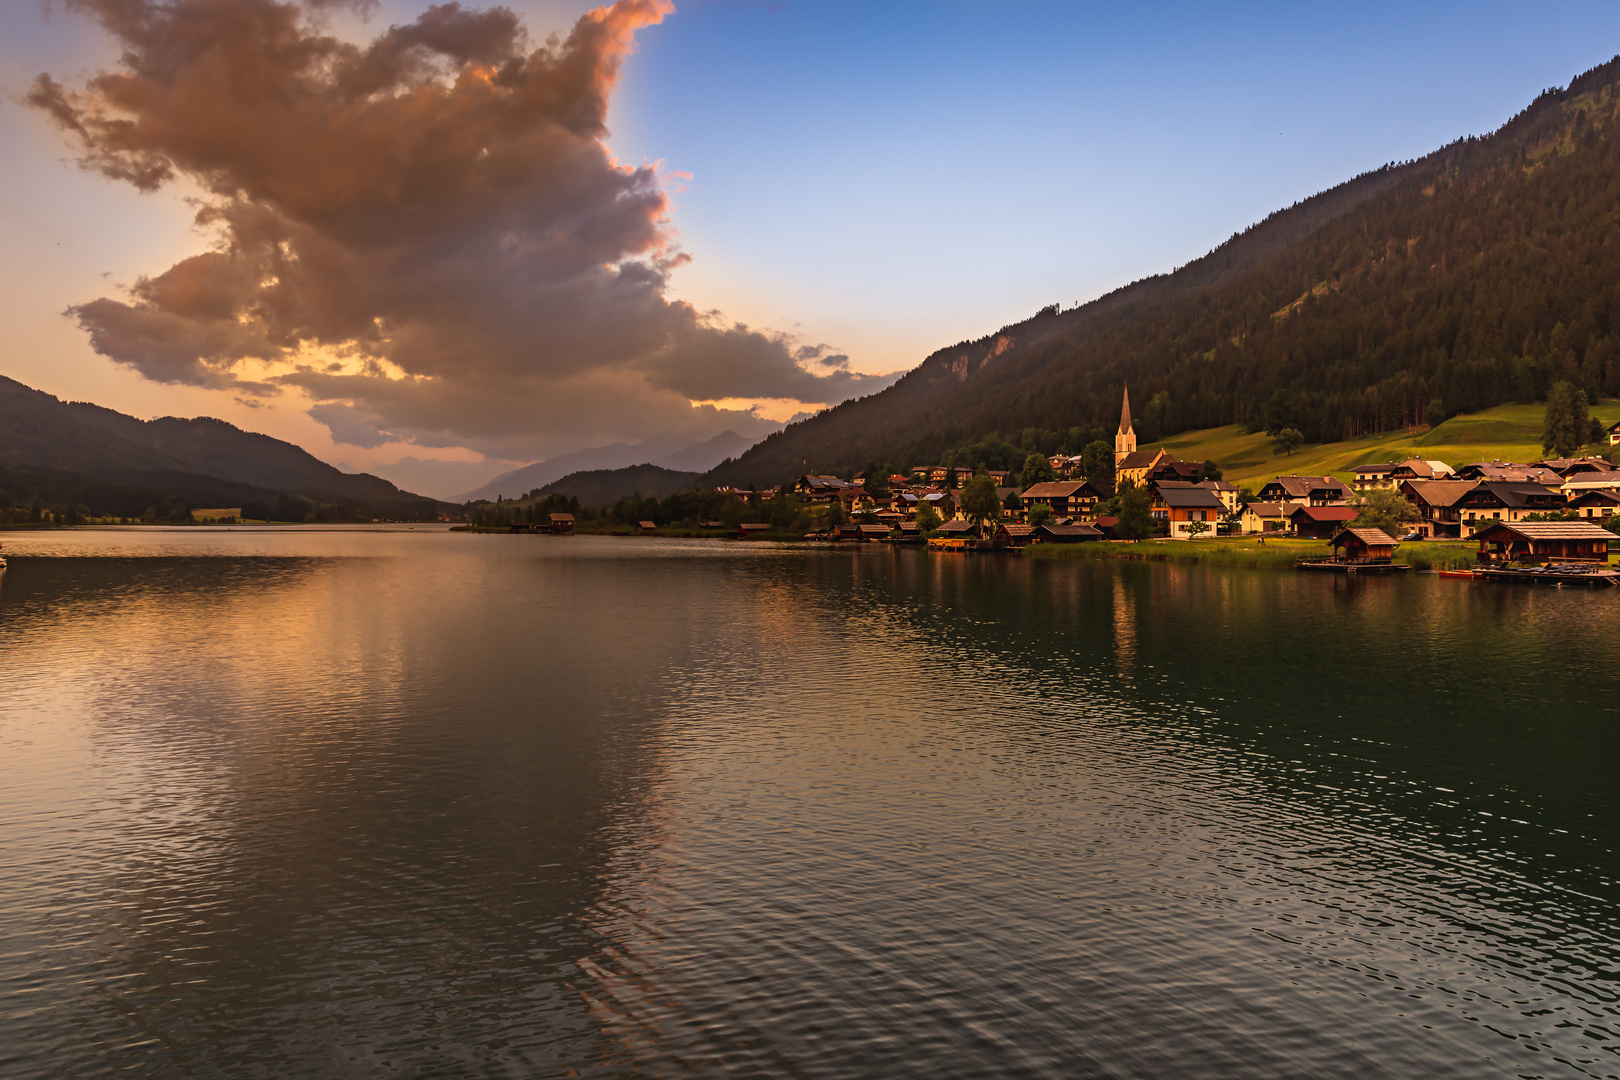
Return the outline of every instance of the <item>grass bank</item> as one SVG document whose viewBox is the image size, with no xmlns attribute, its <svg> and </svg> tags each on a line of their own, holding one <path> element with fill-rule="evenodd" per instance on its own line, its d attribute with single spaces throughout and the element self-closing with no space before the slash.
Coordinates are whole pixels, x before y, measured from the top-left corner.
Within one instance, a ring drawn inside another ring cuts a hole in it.
<svg viewBox="0 0 1620 1080">
<path fill-rule="evenodd" d="M 1039 544 L 1024 550 L 1027 557 L 1042 559 L 1120 559 L 1265 569 L 1292 569 L 1297 557 L 1332 554 L 1332 550 L 1325 542 L 1282 538 L 1237 538 L 1189 541 L 1160 539 L 1126 543 Z M 1420 570 L 1460 568 L 1473 565 L 1477 546 L 1469 542 L 1427 541 L 1401 544 L 1395 558 Z"/>
</svg>

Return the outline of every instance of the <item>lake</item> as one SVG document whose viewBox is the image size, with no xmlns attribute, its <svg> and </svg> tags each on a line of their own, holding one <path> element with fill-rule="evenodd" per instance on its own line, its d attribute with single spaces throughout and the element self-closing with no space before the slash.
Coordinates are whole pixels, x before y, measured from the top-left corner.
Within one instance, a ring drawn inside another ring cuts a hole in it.
<svg viewBox="0 0 1620 1080">
<path fill-rule="evenodd" d="M 1416 575 L 1377 579 L 1173 566 L 636 538 L 469 535 L 430 529 L 191 529 L 0 533 L 11 566 L 0 579 L 0 1076 L 1121 1077 L 1613 1076 L 1620 1072 L 1620 591 L 1553 590 Z"/>
</svg>

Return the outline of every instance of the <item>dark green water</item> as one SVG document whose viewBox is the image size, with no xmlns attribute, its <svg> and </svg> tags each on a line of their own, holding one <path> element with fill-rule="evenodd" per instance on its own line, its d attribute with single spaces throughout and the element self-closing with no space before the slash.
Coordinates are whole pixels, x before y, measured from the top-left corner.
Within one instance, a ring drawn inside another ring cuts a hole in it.
<svg viewBox="0 0 1620 1080">
<path fill-rule="evenodd" d="M 1369 1077 L 1620 1075 L 1620 783 L 1620 594 L 1486 585 L 1433 577 L 1354 581 L 1284 573 L 632 539 L 190 530 L 7 535 L 0 589 L 0 1076 L 731 1076 Z"/>
</svg>

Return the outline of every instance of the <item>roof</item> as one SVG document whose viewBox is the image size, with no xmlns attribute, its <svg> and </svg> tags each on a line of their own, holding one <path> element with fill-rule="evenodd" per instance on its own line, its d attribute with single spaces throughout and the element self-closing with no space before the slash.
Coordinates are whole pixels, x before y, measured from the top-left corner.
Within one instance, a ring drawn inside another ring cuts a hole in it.
<svg viewBox="0 0 1620 1080">
<path fill-rule="evenodd" d="M 638 521 L 639 526 L 644 529 L 656 528 L 655 522 L 647 520 Z"/>
<path fill-rule="evenodd" d="M 936 531 L 947 533 L 969 532 L 974 530 L 974 526 L 965 520 L 958 519 L 946 522 L 939 526 Z"/>
<path fill-rule="evenodd" d="M 998 532 L 1006 532 L 1009 536 L 1027 536 L 1033 534 L 1036 530 L 1034 526 L 1019 524 L 1002 524 Z"/>
<path fill-rule="evenodd" d="M 1196 486 L 1213 491 L 1228 491 L 1235 492 L 1240 490 L 1239 486 L 1223 480 L 1204 480 L 1197 482 Z"/>
<path fill-rule="evenodd" d="M 1289 496 L 1300 499 L 1307 498 L 1310 491 L 1327 488 L 1343 491 L 1347 490 L 1342 482 L 1330 476 L 1305 476 L 1291 474 L 1278 476 L 1264 486 L 1262 490 L 1277 485 Z"/>
<path fill-rule="evenodd" d="M 1396 462 L 1386 462 L 1382 463 L 1359 465 L 1349 470 L 1359 475 L 1364 474 L 1392 473 L 1400 464 Z"/>
<path fill-rule="evenodd" d="M 1359 511 L 1352 507 L 1346 506 L 1312 506 L 1306 505 L 1298 507 L 1290 513 L 1288 517 L 1296 517 L 1302 514 L 1314 521 L 1323 522 L 1352 520 L 1359 515 Z"/>
<path fill-rule="evenodd" d="M 766 531 L 770 529 L 769 523 L 743 523 L 737 527 L 743 531 Z"/>
<path fill-rule="evenodd" d="M 1578 539 L 1608 541 L 1614 539 L 1614 534 L 1588 521 L 1567 522 L 1498 522 L 1480 531 L 1476 536 L 1483 536 L 1499 530 L 1507 530 L 1530 540 Z"/>
<path fill-rule="evenodd" d="M 1124 386 L 1122 410 L 1119 431 L 1120 435 L 1130 432 L 1132 427 L 1128 393 L 1128 383 Z"/>
<path fill-rule="evenodd" d="M 1090 525 L 1082 524 L 1071 524 L 1065 525 L 1047 524 L 1035 528 L 1034 531 L 1054 536 L 1071 537 L 1102 538 L 1103 534 L 1099 529 Z"/>
<path fill-rule="evenodd" d="M 1533 482 L 1505 482 L 1485 480 L 1476 485 L 1474 492 L 1489 491 L 1503 506 L 1518 508 L 1528 506 L 1532 500 L 1550 497 L 1553 493 L 1544 486 Z"/>
<path fill-rule="evenodd" d="M 549 520 L 554 523 L 573 522 L 575 519 L 574 515 L 567 513 L 550 513 Z"/>
<path fill-rule="evenodd" d="M 891 531 L 891 526 L 875 524 L 863 524 L 858 527 L 861 533 L 867 535 L 888 535 Z"/>
<path fill-rule="evenodd" d="M 1403 489 L 1410 489 L 1414 498 L 1432 507 L 1450 507 L 1478 485 L 1474 480 L 1408 480 L 1403 483 Z"/>
<path fill-rule="evenodd" d="M 1620 470 L 1609 472 L 1588 472 L 1577 474 L 1566 480 L 1563 487 L 1566 492 L 1607 488 L 1620 487 Z"/>
<path fill-rule="evenodd" d="M 1159 498 L 1168 506 L 1174 508 L 1203 508 L 1224 509 L 1224 505 L 1216 494 L 1206 489 L 1195 487 L 1172 487 L 1165 485 L 1159 488 Z"/>
<path fill-rule="evenodd" d="M 1023 492 L 1021 498 L 1027 499 L 1034 498 L 1071 498 L 1082 488 L 1087 486 L 1085 481 L 1054 481 L 1036 484 Z"/>
<path fill-rule="evenodd" d="M 1391 547 L 1398 546 L 1397 541 L 1382 530 L 1375 528 L 1346 528 L 1334 537 L 1332 542 L 1333 546 L 1338 546 L 1347 537 L 1354 537 L 1370 547 Z"/>
<path fill-rule="evenodd" d="M 1593 501 L 1601 503 L 1606 502 L 1613 504 L 1620 503 L 1620 490 L 1609 488 L 1589 488 L 1576 493 L 1571 493 L 1567 498 L 1567 502 L 1572 505 Z"/>
<path fill-rule="evenodd" d="M 1165 451 L 1159 450 L 1138 450 L 1127 455 L 1116 465 L 1116 471 L 1125 470 L 1144 469 L 1153 465 Z"/>
<path fill-rule="evenodd" d="M 1286 508 L 1285 504 L 1280 502 L 1250 502 L 1244 510 L 1260 517 L 1280 517 L 1285 516 Z"/>
</svg>

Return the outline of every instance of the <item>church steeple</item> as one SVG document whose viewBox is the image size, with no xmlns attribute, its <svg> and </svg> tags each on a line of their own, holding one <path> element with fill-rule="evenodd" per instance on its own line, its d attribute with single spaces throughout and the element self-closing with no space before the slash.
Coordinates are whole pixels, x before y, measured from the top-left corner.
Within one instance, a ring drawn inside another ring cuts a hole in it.
<svg viewBox="0 0 1620 1080">
<path fill-rule="evenodd" d="M 1120 424 L 1115 440 L 1115 463 L 1117 467 L 1122 460 L 1137 449 L 1137 441 L 1132 425 L 1128 392 L 1128 386 L 1125 387 Z"/>
</svg>

